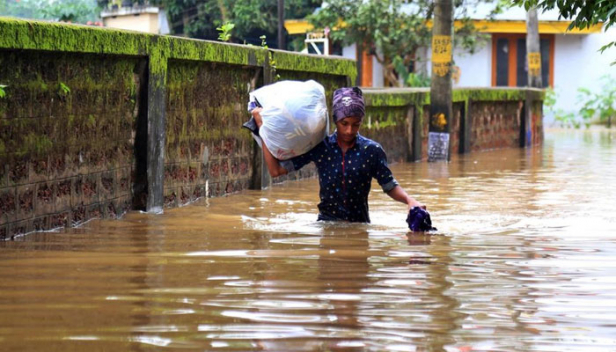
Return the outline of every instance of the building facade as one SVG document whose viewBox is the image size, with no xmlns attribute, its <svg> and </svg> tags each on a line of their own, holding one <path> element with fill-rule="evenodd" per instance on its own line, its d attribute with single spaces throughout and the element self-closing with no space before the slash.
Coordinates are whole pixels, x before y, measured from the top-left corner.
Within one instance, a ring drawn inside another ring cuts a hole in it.
<svg viewBox="0 0 616 352">
<path fill-rule="evenodd" d="M 616 39 L 616 27 L 605 31 L 602 24 L 583 30 L 568 30 L 570 21 L 559 18 L 558 10 L 539 12 L 539 30 L 541 43 L 542 79 L 544 86 L 553 88 L 557 96 L 556 109 L 561 109 L 566 112 L 576 112 L 579 106 L 577 97 L 579 88 L 594 90 L 601 89 L 601 77 L 608 76 L 616 80 L 616 65 L 610 65 L 616 58 L 613 48 L 601 53 L 599 51 L 601 47 Z M 487 42 L 473 54 L 466 53 L 459 49 L 454 49 L 453 59 L 458 71 L 454 87 L 497 87 L 501 86 L 518 87 L 526 86 L 527 80 L 526 47 L 526 11 L 522 8 L 513 7 L 498 15 L 492 20 L 486 20 L 491 6 L 485 5 L 471 14 L 476 28 L 487 36 Z M 366 87 L 384 87 L 383 69 L 374 57 L 358 51 L 355 44 L 342 49 L 342 56 L 358 60 L 358 85 Z M 304 33 L 313 29 L 306 21 L 287 21 L 286 27 L 290 34 Z M 425 48 L 424 53 L 427 65 L 424 70 L 430 73 L 430 48 Z"/>
</svg>

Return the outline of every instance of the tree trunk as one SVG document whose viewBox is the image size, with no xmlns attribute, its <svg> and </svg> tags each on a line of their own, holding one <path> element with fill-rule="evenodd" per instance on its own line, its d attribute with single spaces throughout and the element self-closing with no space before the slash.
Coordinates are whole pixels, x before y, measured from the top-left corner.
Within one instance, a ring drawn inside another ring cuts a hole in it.
<svg viewBox="0 0 616 352">
<path fill-rule="evenodd" d="M 228 11 L 223 1 L 224 0 L 217 0 L 217 2 L 221 15 L 223 24 L 227 22 L 229 17 L 228 16 Z"/>
<path fill-rule="evenodd" d="M 451 82 L 453 8 L 452 0 L 436 0 L 434 10 L 434 20 L 432 40 L 432 68 L 430 98 L 430 114 L 428 144 L 428 161 L 448 161 L 450 157 L 450 130 L 452 115 L 452 80 Z"/>
<path fill-rule="evenodd" d="M 284 25 L 284 19 L 285 15 L 284 8 L 284 0 L 278 0 L 278 49 L 281 50 L 285 50 Z"/>
<path fill-rule="evenodd" d="M 527 50 L 528 78 L 528 86 L 535 88 L 543 88 L 542 79 L 540 41 L 538 27 L 537 7 L 530 7 L 527 13 L 527 29 L 526 46 Z"/>
</svg>

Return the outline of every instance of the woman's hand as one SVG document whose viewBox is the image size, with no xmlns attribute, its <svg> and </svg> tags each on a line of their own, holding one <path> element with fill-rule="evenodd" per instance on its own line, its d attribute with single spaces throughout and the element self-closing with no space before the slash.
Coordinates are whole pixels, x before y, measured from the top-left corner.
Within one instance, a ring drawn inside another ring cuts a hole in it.
<svg viewBox="0 0 616 352">
<path fill-rule="evenodd" d="M 414 207 L 419 207 L 425 210 L 426 210 L 426 205 L 423 204 L 417 201 L 413 198 L 409 196 L 407 199 L 407 211 L 409 211 Z"/>
<path fill-rule="evenodd" d="M 262 118 L 260 114 L 260 113 L 262 110 L 262 108 L 258 107 L 254 109 L 251 112 L 252 115 L 255 120 L 256 123 L 259 128 L 262 126 Z"/>
</svg>

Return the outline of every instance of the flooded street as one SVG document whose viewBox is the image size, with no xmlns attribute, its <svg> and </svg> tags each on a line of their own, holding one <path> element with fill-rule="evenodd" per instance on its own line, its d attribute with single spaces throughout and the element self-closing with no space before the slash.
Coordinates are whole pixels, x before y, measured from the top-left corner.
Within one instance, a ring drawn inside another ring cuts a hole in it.
<svg viewBox="0 0 616 352">
<path fill-rule="evenodd" d="M 94 220 L 79 228 L 50 233 L 36 233 L 0 244 L 0 351 L 152 351 L 157 350 L 242 351 L 616 351 L 616 131 L 576 131 L 547 131 L 545 144 L 542 148 L 500 150 L 460 156 L 448 164 L 398 164 L 391 167 L 402 187 L 429 207 L 436 235 L 412 234 L 407 230 L 405 206 L 390 199 L 373 183 L 370 204 L 372 224 L 317 223 L 318 183 L 316 179 L 285 183 L 264 191 L 246 191 L 222 198 L 208 199 L 158 215 L 131 213 L 119 221 Z"/>
</svg>

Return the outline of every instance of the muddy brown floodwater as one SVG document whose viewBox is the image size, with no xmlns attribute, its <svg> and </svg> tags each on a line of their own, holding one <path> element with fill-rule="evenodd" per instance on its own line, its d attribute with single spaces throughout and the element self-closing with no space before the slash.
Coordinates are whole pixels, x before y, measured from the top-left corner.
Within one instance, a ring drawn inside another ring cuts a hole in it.
<svg viewBox="0 0 616 352">
<path fill-rule="evenodd" d="M 370 203 L 372 224 L 316 223 L 317 179 L 286 183 L 264 191 L 248 191 L 221 198 L 205 200 L 158 215 L 130 213 L 121 220 L 94 220 L 79 228 L 50 233 L 38 233 L 0 243 L 0 351 L 10 351 L 390 351 L 616 351 L 616 132 L 594 130 L 590 131 L 547 131 L 544 147 L 527 150 L 497 150 L 458 157 L 448 164 L 399 164 L 391 167 L 402 185 L 430 208 L 437 235 L 410 234 L 406 228 L 404 206 L 389 200 L 374 184 Z"/>
</svg>

